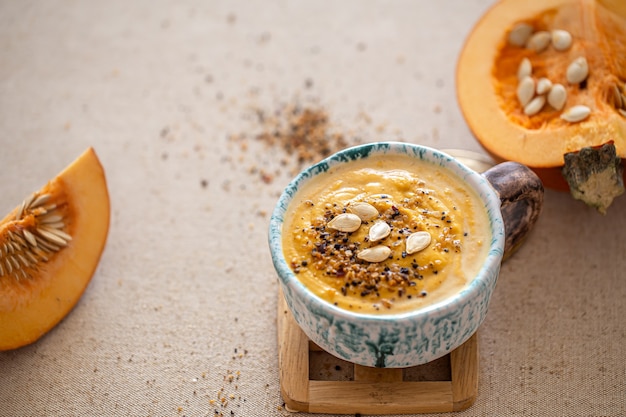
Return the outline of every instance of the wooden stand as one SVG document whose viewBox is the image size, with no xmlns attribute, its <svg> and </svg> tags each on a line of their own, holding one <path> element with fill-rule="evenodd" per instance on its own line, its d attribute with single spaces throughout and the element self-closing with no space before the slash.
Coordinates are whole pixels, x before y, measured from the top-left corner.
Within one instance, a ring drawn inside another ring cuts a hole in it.
<svg viewBox="0 0 626 417">
<path fill-rule="evenodd" d="M 278 314 L 278 338 L 281 393 L 288 411 L 299 412 L 341 414 L 406 414 L 448 412 L 466 409 L 474 403 L 478 387 L 478 357 L 477 336 L 473 335 L 468 341 L 448 355 L 430 363 L 410 368 L 373 368 L 357 365 L 337 358 L 324 351 L 310 341 L 297 324 L 287 307 L 283 294 L 279 291 Z"/>
</svg>

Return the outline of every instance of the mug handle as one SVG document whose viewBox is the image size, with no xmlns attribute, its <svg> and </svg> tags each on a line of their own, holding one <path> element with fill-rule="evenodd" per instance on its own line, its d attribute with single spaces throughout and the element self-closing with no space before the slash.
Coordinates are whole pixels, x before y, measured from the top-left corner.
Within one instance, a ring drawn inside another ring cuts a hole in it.
<svg viewBox="0 0 626 417">
<path fill-rule="evenodd" d="M 528 167 L 519 163 L 509 161 L 493 166 L 482 174 L 490 183 L 500 197 L 501 203 L 501 210 L 505 228 L 505 244 L 503 261 L 513 254 L 521 245 L 536 222 L 543 207 L 544 189 L 542 182 L 536 174 Z"/>
</svg>

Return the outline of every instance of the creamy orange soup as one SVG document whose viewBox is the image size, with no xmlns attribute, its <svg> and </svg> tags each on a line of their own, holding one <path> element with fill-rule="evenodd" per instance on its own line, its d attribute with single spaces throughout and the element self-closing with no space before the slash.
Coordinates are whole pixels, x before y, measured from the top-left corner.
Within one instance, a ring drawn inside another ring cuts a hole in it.
<svg viewBox="0 0 626 417">
<path fill-rule="evenodd" d="M 300 281 L 314 293 L 341 308 L 363 313 L 390 314 L 421 308 L 458 293 L 476 274 L 486 258 L 491 237 L 487 215 L 480 199 L 472 189 L 443 168 L 417 159 L 399 155 L 379 157 L 374 156 L 336 167 L 316 177 L 298 191 L 286 216 L 283 228 L 283 247 L 285 258 Z"/>
</svg>

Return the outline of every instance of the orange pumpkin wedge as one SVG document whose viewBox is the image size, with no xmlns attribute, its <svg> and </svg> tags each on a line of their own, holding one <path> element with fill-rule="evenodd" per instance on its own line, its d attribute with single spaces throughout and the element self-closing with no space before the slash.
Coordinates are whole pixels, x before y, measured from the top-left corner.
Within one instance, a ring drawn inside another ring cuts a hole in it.
<svg viewBox="0 0 626 417">
<path fill-rule="evenodd" d="M 498 161 L 511 160 L 524 164 L 535 170 L 548 187 L 571 191 L 574 196 L 604 212 L 616 196 L 623 192 L 623 160 L 626 156 L 626 3 L 622 0 L 503 0 L 488 10 L 472 30 L 463 47 L 457 65 L 457 96 L 461 110 L 471 130 L 484 148 Z M 583 172 L 571 176 L 572 169 L 567 169 L 568 160 L 583 149 L 593 153 L 602 148 L 606 156 L 612 151 L 615 158 L 598 158 L 576 159 Z M 593 160 L 606 160 L 606 166 L 593 166 Z M 564 103 L 558 100 L 559 95 L 565 95 Z M 527 87 L 531 81 L 535 89 Z M 573 68 L 578 65 L 588 69 Z"/>
<path fill-rule="evenodd" d="M 56 177 L 26 199 L 0 222 L 0 350 L 10 350 L 35 342 L 63 319 L 77 303 L 90 281 L 99 262 L 108 235 L 110 204 L 104 171 L 93 149 L 89 148 Z"/>
</svg>

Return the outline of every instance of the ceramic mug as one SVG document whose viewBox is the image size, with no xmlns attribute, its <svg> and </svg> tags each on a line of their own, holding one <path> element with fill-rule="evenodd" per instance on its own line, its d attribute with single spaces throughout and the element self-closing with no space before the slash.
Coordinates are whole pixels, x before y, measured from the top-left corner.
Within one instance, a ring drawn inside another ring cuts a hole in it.
<svg viewBox="0 0 626 417">
<path fill-rule="evenodd" d="M 518 163 L 508 162 L 498 164 L 482 174 L 472 170 L 450 155 L 425 146 L 396 142 L 378 142 L 345 149 L 306 169 L 290 182 L 281 195 L 272 214 L 269 227 L 269 245 L 272 258 L 286 302 L 295 320 L 310 340 L 332 355 L 355 364 L 374 367 L 399 368 L 420 365 L 444 356 L 460 346 L 474 334 L 486 316 L 490 299 L 496 283 L 502 261 L 520 245 L 537 220 L 543 203 L 543 186 L 538 177 L 528 168 Z M 477 275 L 459 292 L 430 306 L 403 313 L 378 315 L 360 313 L 340 308 L 314 294 L 299 281 L 283 255 L 282 233 L 285 216 L 289 214 L 294 196 L 302 187 L 317 176 L 326 175 L 335 166 L 369 158 L 375 155 L 403 155 L 440 166 L 471 187 L 479 197 L 488 218 L 491 237 L 487 255 Z"/>
</svg>

